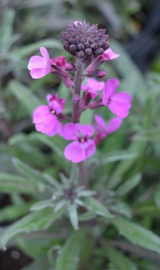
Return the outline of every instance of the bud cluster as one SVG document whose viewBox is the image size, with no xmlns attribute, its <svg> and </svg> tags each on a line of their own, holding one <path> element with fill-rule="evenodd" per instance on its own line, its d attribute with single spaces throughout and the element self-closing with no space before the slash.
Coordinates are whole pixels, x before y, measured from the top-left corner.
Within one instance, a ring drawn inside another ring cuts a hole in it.
<svg viewBox="0 0 160 270">
<path fill-rule="evenodd" d="M 98 25 L 95 25 L 89 26 L 89 24 L 84 21 L 83 23 L 81 22 L 75 22 L 70 25 L 68 25 L 67 30 L 67 32 L 62 32 L 61 34 L 61 38 L 65 41 L 64 45 L 64 49 L 68 52 L 74 56 L 78 58 L 87 58 L 91 60 L 92 60 L 99 55 L 103 54 L 105 50 L 109 48 L 109 44 L 107 41 L 109 37 L 108 35 L 105 35 L 106 30 L 104 29 L 99 29 L 98 31 Z"/>
</svg>

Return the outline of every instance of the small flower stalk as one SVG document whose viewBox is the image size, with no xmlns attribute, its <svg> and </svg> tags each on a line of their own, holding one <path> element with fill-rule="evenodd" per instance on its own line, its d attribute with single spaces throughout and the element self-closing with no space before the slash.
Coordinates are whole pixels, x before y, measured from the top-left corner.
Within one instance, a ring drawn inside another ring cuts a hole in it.
<svg viewBox="0 0 160 270">
<path fill-rule="evenodd" d="M 56 58 L 50 58 L 49 54 L 46 48 L 42 47 L 40 49 L 41 56 L 37 55 L 30 58 L 28 68 L 33 79 L 38 79 L 43 77 L 50 73 L 54 74 L 60 77 L 65 85 L 71 92 L 72 114 L 68 116 L 62 113 L 65 107 L 65 99 L 57 94 L 52 95 L 48 94 L 46 98 L 48 103 L 35 108 L 33 115 L 33 122 L 37 131 L 52 137 L 57 134 L 62 137 L 67 141 L 70 141 L 64 150 L 64 154 L 65 158 L 74 163 L 80 163 L 79 169 L 83 167 L 81 163 L 95 154 L 97 145 L 105 138 L 120 128 L 123 119 L 127 117 L 131 106 L 131 96 L 126 92 L 116 92 L 119 86 L 119 82 L 117 78 L 103 79 L 106 75 L 105 71 L 99 67 L 106 61 L 110 61 L 115 59 L 120 56 L 110 48 L 108 41 L 109 37 L 106 33 L 106 29 L 98 29 L 97 25 L 90 26 L 87 22 L 76 21 L 69 25 L 66 32 L 61 32 L 61 37 L 64 42 L 64 48 L 75 60 L 67 63 L 65 56 L 60 56 Z M 114 116 L 107 125 L 106 120 L 99 115 L 95 114 L 93 125 L 86 124 L 82 125 L 80 122 L 80 115 L 86 110 L 94 110 L 103 106 L 105 110 L 109 109 Z M 80 177 L 86 178 L 83 174 L 85 170 L 83 168 Z"/>
</svg>

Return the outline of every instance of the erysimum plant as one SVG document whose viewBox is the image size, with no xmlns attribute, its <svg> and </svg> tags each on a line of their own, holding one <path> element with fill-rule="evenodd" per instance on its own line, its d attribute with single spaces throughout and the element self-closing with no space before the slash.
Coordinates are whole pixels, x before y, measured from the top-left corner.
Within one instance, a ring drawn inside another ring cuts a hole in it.
<svg viewBox="0 0 160 270">
<path fill-rule="evenodd" d="M 18 159 L 14 159 L 15 166 L 23 176 L 12 176 L 13 183 L 19 187 L 19 192 L 23 192 L 21 186 L 25 185 L 25 193 L 36 194 L 38 201 L 32 204 L 30 213 L 11 226 L 4 235 L 1 242 L 4 249 L 10 239 L 20 233 L 32 233 L 39 230 L 43 237 L 50 237 L 46 247 L 35 254 L 36 247 L 27 252 L 36 260 L 29 269 L 54 269 L 58 270 L 93 269 L 104 269 L 106 262 L 110 260 L 114 269 L 127 270 L 137 269 L 133 262 L 112 246 L 108 242 L 105 235 L 108 227 L 112 226 L 132 243 L 151 250 L 160 253 L 160 239 L 150 231 L 130 221 L 132 214 L 130 207 L 122 200 L 124 195 L 137 185 L 141 178 L 140 173 L 136 175 L 121 186 L 117 188 L 120 181 L 118 177 L 113 179 L 109 186 L 102 184 L 101 189 L 91 188 L 92 177 L 95 169 L 112 160 L 112 156 L 103 161 L 94 159 L 100 142 L 105 139 L 120 128 L 124 119 L 128 116 L 132 99 L 128 92 L 117 92 L 120 81 L 116 78 L 104 79 L 106 72 L 100 68 L 102 63 L 116 59 L 119 55 L 110 49 L 108 41 L 109 37 L 104 29 L 98 29 L 97 25 L 90 26 L 85 22 L 76 21 L 69 25 L 66 32 L 61 32 L 61 37 L 64 42 L 64 49 L 72 56 L 73 62 L 67 62 L 65 56 L 61 56 L 51 59 L 48 50 L 44 47 L 40 47 L 40 55 L 32 56 L 29 60 L 28 68 L 33 79 L 40 79 L 49 73 L 57 75 L 61 78 L 63 83 L 70 93 L 70 101 L 72 109 L 71 114 L 65 114 L 65 105 L 66 101 L 64 97 L 60 97 L 58 92 L 54 94 L 46 93 L 46 103 L 35 108 L 33 112 L 33 121 L 36 131 L 43 134 L 43 141 L 47 141 L 52 145 L 53 136 L 59 136 L 64 144 L 63 155 L 70 169 L 70 173 L 60 172 L 60 182 L 50 174 L 39 172 L 28 166 Z M 82 124 L 81 117 L 86 110 L 94 110 L 95 114 L 92 124 L 88 123 Z M 110 120 L 97 114 L 96 110 L 102 107 L 113 115 Z M 93 258 L 98 256 L 102 257 L 98 263 Z M 24 244 L 18 242 L 20 246 L 24 248 Z M 120 157 L 114 160 L 120 160 L 124 157 Z M 28 245 L 25 241 L 25 251 Z"/>
</svg>

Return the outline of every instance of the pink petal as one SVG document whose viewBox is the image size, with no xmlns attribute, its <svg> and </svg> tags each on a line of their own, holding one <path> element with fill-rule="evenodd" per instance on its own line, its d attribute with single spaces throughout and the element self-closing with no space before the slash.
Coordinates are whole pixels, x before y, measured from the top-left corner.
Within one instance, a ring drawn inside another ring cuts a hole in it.
<svg viewBox="0 0 160 270">
<path fill-rule="evenodd" d="M 113 95 L 117 89 L 119 85 L 119 81 L 116 79 L 109 79 L 106 84 L 103 90 L 103 92 L 102 101 L 104 105 L 108 105 L 108 101 Z"/>
<path fill-rule="evenodd" d="M 121 101 L 127 103 L 128 103 L 128 106 L 129 104 L 131 108 L 131 104 L 130 104 L 132 100 L 132 98 L 128 93 L 124 92 L 120 92 L 118 93 L 117 93 L 112 96 L 112 100 Z"/>
<path fill-rule="evenodd" d="M 84 149 L 83 144 L 77 141 L 71 143 L 65 148 L 64 152 L 64 155 L 66 158 L 67 159 L 75 163 L 76 163 L 80 162 L 86 158 Z"/>
<path fill-rule="evenodd" d="M 92 99 L 95 99 L 98 95 L 98 93 L 93 90 L 88 90 L 87 92 L 89 93 Z"/>
<path fill-rule="evenodd" d="M 108 134 L 115 132 L 118 128 L 119 130 L 119 126 L 120 127 L 122 123 L 122 119 L 118 118 L 112 118 L 110 121 L 108 126 L 106 130 L 107 131 L 107 135 Z"/>
<path fill-rule="evenodd" d="M 62 123 L 57 119 L 56 118 L 55 125 L 52 131 L 47 133 L 48 136 L 53 136 L 60 133 L 62 130 Z"/>
<path fill-rule="evenodd" d="M 31 70 L 30 73 L 31 77 L 34 79 L 38 79 L 43 77 L 49 73 L 50 73 L 50 69 L 46 68 L 35 68 Z"/>
<path fill-rule="evenodd" d="M 77 129 L 79 130 L 77 131 L 81 131 L 80 132 L 83 136 L 89 138 L 87 137 L 91 137 L 94 133 L 94 127 L 90 125 L 83 125 L 76 123 L 78 124 L 75 124 Z"/>
<path fill-rule="evenodd" d="M 41 68 L 45 68 L 45 61 L 43 57 L 39 56 L 35 55 L 37 56 L 32 56 L 29 60 L 28 69 L 31 70 L 35 68 L 39 68 L 37 69 Z"/>
<path fill-rule="evenodd" d="M 45 119 L 43 119 L 43 121 L 39 123 L 37 123 L 35 127 L 36 127 L 36 130 L 46 134 L 50 134 L 53 130 L 55 126 L 56 122 L 56 116 L 51 114 Z"/>
<path fill-rule="evenodd" d="M 97 115 L 95 115 L 95 118 L 94 116 L 96 123 L 97 124 L 99 124 L 97 125 L 105 131 L 107 128 L 107 126 L 104 120 L 101 116 Z"/>
<path fill-rule="evenodd" d="M 84 149 L 85 152 L 85 159 L 84 160 L 92 156 L 96 150 L 96 148 L 95 144 L 93 140 L 87 140 L 87 142 L 83 144 L 84 146 L 85 151 Z"/>
<path fill-rule="evenodd" d="M 92 79 L 88 79 L 86 84 L 81 86 L 81 89 L 84 90 L 91 90 L 92 92 L 94 91 L 98 91 L 102 90 L 104 86 L 104 82 L 100 82 L 96 80 L 91 78 Z"/>
<path fill-rule="evenodd" d="M 111 60 L 115 59 L 119 57 L 119 54 L 116 53 L 111 50 L 111 48 L 109 48 L 105 51 L 104 51 L 103 55 L 102 55 L 104 60 Z"/>
<path fill-rule="evenodd" d="M 102 80 L 102 82 L 100 82 L 94 79 L 88 79 L 88 81 L 87 81 L 89 89 L 96 91 L 98 91 L 102 90 L 105 84 Z"/>
<path fill-rule="evenodd" d="M 46 48 L 44 47 L 40 47 L 40 51 L 42 55 L 45 60 L 45 63 L 50 65 L 50 57 L 48 52 Z"/>
<path fill-rule="evenodd" d="M 48 94 L 47 93 L 46 99 L 48 102 L 49 104 L 49 101 L 52 97 L 54 95 Z"/>
<path fill-rule="evenodd" d="M 58 99 L 58 94 L 56 94 L 52 96 L 48 95 L 47 96 L 47 100 L 49 97 L 49 107 L 54 110 L 55 110 L 56 114 L 57 114 L 61 113 L 64 109 L 65 104 L 65 100 L 64 98 Z"/>
<path fill-rule="evenodd" d="M 130 106 L 130 104 L 126 104 L 125 102 L 118 101 L 114 101 L 114 100 L 110 102 L 108 106 L 111 112 L 118 116 L 118 117 L 123 119 L 123 118 L 127 117 L 129 112 Z"/>
<path fill-rule="evenodd" d="M 107 134 L 100 132 L 102 133 L 97 133 L 97 134 L 93 139 L 94 143 L 97 145 L 103 138 L 107 137 Z"/>
<path fill-rule="evenodd" d="M 73 123 L 69 123 L 65 125 L 62 130 L 60 134 L 64 139 L 69 140 L 76 140 L 78 138 L 79 134 L 75 124 Z"/>
<path fill-rule="evenodd" d="M 47 118 L 50 113 L 49 108 L 47 105 L 43 105 L 38 107 L 34 110 L 33 115 L 33 123 L 40 123 Z"/>
</svg>

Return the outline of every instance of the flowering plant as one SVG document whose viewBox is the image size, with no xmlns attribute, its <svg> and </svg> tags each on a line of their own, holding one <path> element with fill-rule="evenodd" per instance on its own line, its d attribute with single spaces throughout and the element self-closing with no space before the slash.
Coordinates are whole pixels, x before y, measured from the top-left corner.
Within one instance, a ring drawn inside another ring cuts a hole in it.
<svg viewBox="0 0 160 270">
<path fill-rule="evenodd" d="M 115 156 L 100 157 L 96 154 L 101 146 L 101 141 L 106 140 L 121 127 L 123 120 L 128 116 L 132 99 L 129 93 L 120 91 L 118 93 L 119 80 L 115 78 L 105 78 L 106 74 L 104 70 L 99 68 L 105 61 L 112 61 L 120 56 L 109 48 L 108 37 L 103 29 L 98 30 L 97 24 L 90 26 L 85 22 L 76 21 L 69 25 L 66 32 L 60 33 L 64 43 L 64 48 L 71 56 L 72 61 L 67 62 L 65 55 L 51 58 L 46 47 L 40 47 L 41 56 L 37 55 L 30 57 L 28 68 L 33 79 L 39 79 L 50 73 L 59 76 L 67 91 L 70 91 L 70 97 L 71 110 L 68 114 L 65 109 L 67 101 L 59 92 L 53 93 L 46 93 L 46 102 L 35 106 L 32 117 L 36 132 L 30 136 L 30 140 L 35 139 L 45 143 L 55 151 L 52 165 L 53 169 L 56 159 L 60 160 L 59 179 L 57 180 L 49 170 L 42 173 L 30 167 L 18 159 L 14 159 L 14 165 L 23 176 L 10 176 L 14 182 L 13 189 L 17 185 L 21 193 L 36 194 L 32 204 L 28 206 L 31 212 L 10 227 L 3 236 L 1 242 L 3 250 L 11 238 L 20 233 L 25 233 L 33 235 L 37 231 L 50 240 L 42 244 L 48 249 L 35 252 L 31 249 L 28 253 L 34 253 L 34 259 L 38 261 L 33 265 L 34 269 L 45 262 L 44 269 L 53 269 L 64 270 L 88 269 L 88 259 L 94 247 L 98 247 L 97 255 L 108 256 L 114 266 L 119 265 L 121 270 L 121 259 L 128 269 L 136 269 L 133 263 L 114 248 L 112 240 L 108 244 L 105 239 L 105 234 L 108 228 L 111 236 L 110 225 L 114 226 L 121 234 L 134 244 L 146 248 L 146 242 L 150 242 L 148 249 L 160 252 L 159 239 L 156 235 L 151 239 L 152 233 L 138 225 L 127 220 L 132 218 L 132 210 L 123 200 L 123 196 L 138 184 L 141 179 L 141 174 L 136 174 L 120 186 L 121 178 L 120 174 L 129 163 L 131 159 L 136 157 L 132 154 Z M 109 162 L 122 160 L 127 159 L 116 171 L 108 181 L 108 173 L 105 167 Z M 81 120 L 86 111 L 96 112 L 93 118 L 89 123 Z M 104 185 L 96 187 L 99 181 L 100 169 L 105 171 L 101 180 Z M 60 139 L 61 148 L 63 152 L 53 143 L 56 138 Z M 82 262 L 78 265 L 81 250 L 84 250 Z M 28 247 L 26 242 L 18 241 L 20 247 Z M 94 269 L 105 266 L 100 263 L 97 267 L 94 263 Z M 99 113 L 103 109 L 106 116 L 102 117 Z M 101 246 L 107 251 L 107 255 L 102 251 Z M 106 119 L 108 115 L 113 115 L 110 119 Z M 86 255 L 89 249 L 90 254 Z M 119 263 L 115 262 L 115 257 Z"/>
</svg>

